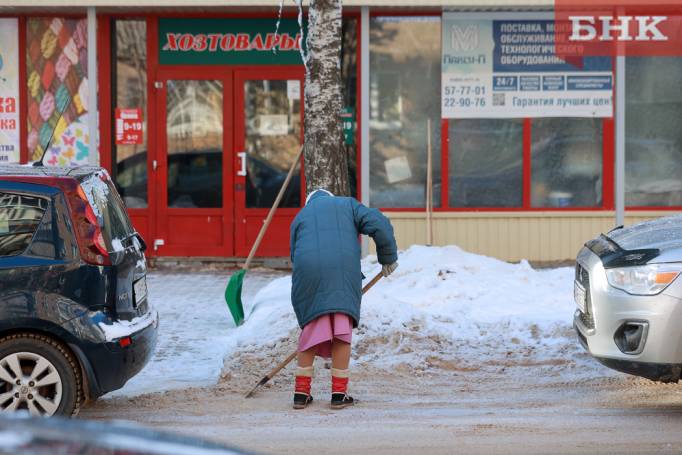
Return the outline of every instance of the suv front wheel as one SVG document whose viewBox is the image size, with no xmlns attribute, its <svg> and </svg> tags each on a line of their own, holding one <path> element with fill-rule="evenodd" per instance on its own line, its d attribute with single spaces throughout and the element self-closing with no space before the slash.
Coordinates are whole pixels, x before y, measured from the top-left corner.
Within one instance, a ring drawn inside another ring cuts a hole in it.
<svg viewBox="0 0 682 455">
<path fill-rule="evenodd" d="M 62 344 L 46 336 L 28 333 L 20 333 L 0 338 L 0 411 L 9 412 L 24 409 L 34 416 L 47 416 L 56 415 L 71 416 L 77 413 L 81 403 L 81 392 L 80 371 L 76 359 Z"/>
</svg>

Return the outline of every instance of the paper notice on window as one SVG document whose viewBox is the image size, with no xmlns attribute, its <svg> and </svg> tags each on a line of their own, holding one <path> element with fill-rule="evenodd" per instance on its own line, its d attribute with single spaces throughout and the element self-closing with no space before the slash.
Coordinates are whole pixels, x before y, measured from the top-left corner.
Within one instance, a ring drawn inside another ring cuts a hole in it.
<svg viewBox="0 0 682 455">
<path fill-rule="evenodd" d="M 19 74 L 18 26 L 18 20 L 14 18 L 0 18 L 0 165 L 20 162 L 19 105 L 19 89 L 20 85 Z"/>
<path fill-rule="evenodd" d="M 408 179 L 412 177 L 410 166 L 408 160 L 406 156 L 401 156 L 384 161 L 386 171 L 387 179 L 388 183 L 394 183 L 402 181 Z"/>
<path fill-rule="evenodd" d="M 289 100 L 299 100 L 301 92 L 300 89 L 300 85 L 301 85 L 299 80 L 287 80 L 287 96 Z"/>
<path fill-rule="evenodd" d="M 263 136 L 268 136 L 287 135 L 289 130 L 288 116 L 284 114 L 272 114 L 268 115 L 261 115 L 259 118 L 259 134 Z"/>
</svg>

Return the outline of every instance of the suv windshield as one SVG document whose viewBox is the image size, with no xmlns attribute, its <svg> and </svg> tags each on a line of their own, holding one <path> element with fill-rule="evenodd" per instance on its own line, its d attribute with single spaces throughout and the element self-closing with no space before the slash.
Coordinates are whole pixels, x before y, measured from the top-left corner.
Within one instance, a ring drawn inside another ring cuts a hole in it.
<svg viewBox="0 0 682 455">
<path fill-rule="evenodd" d="M 99 173 L 89 176 L 80 183 L 98 220 L 106 244 L 109 251 L 118 251 L 123 249 L 122 242 L 133 234 L 134 230 L 131 224 L 124 206 L 116 190 L 107 175 L 103 173 Z"/>
</svg>

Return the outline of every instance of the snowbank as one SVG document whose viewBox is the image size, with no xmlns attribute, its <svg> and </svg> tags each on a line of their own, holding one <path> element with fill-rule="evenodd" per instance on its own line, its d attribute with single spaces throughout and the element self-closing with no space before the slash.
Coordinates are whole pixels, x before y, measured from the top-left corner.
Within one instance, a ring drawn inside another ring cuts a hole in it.
<svg viewBox="0 0 682 455">
<path fill-rule="evenodd" d="M 569 268 L 535 270 L 525 261 L 513 264 L 466 252 L 455 246 L 441 247 L 414 246 L 399 254 L 399 267 L 393 275 L 383 279 L 363 297 L 360 327 L 354 333 L 354 354 L 356 362 L 365 362 L 381 368 L 401 364 L 417 368 L 441 363 L 445 360 L 456 358 L 460 365 L 484 362 L 491 359 L 512 358 L 532 358 L 533 362 L 557 357 L 557 348 L 575 344 L 570 329 L 574 307 L 572 296 L 573 269 Z M 273 280 L 245 304 L 246 322 L 230 336 L 225 368 L 227 375 L 237 363 L 243 364 L 241 356 L 261 356 L 274 350 L 284 352 L 290 349 L 299 332 L 290 302 L 291 276 Z M 369 257 L 362 262 L 363 272 L 368 280 L 381 270 L 374 257 Z"/>
</svg>

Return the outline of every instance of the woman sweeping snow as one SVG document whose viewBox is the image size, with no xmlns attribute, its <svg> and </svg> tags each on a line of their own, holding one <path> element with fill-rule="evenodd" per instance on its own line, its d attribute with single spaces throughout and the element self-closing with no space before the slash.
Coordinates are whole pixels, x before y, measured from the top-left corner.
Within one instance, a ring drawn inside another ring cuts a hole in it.
<svg viewBox="0 0 682 455">
<path fill-rule="evenodd" d="M 359 234 L 369 235 L 375 240 L 378 260 L 382 265 L 383 276 L 391 274 L 397 267 L 397 248 L 390 221 L 376 209 L 370 209 L 350 197 L 336 197 L 328 191 L 320 189 L 309 194 L 305 206 L 296 217 L 291 226 L 291 258 L 293 265 L 292 290 L 291 300 L 302 332 L 299 339 L 298 367 L 295 380 L 294 409 L 304 409 L 312 400 L 310 393 L 315 355 L 332 359 L 332 384 L 331 407 L 336 410 L 354 404 L 353 398 L 347 394 L 352 328 L 357 327 L 360 315 L 362 276 L 360 265 L 360 246 L 358 240 Z"/>
</svg>

